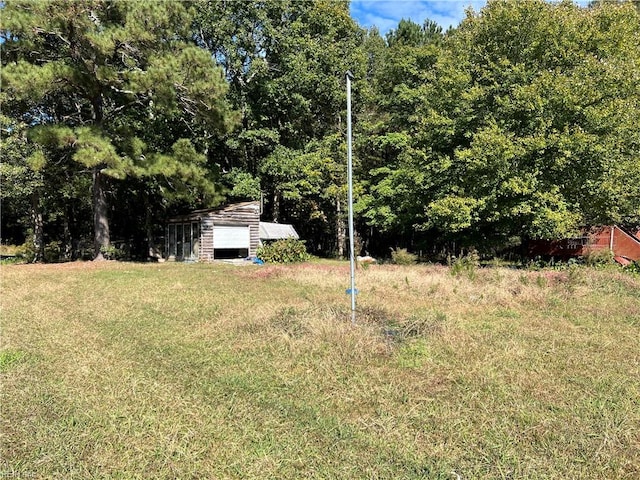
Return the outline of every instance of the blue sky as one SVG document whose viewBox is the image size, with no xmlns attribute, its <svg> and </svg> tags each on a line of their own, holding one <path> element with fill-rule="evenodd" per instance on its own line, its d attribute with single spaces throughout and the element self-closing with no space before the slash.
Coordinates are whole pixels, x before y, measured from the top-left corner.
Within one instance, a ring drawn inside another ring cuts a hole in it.
<svg viewBox="0 0 640 480">
<path fill-rule="evenodd" d="M 376 25 L 383 36 L 391 29 L 395 29 L 401 19 L 410 19 L 421 25 L 427 17 L 437 23 L 445 30 L 451 26 L 457 26 L 465 16 L 465 9 L 472 7 L 477 13 L 486 4 L 486 0 L 351 0 L 351 15 L 361 27 L 367 28 Z M 573 0 L 584 6 L 589 0 Z"/>
<path fill-rule="evenodd" d="M 383 35 L 391 29 L 395 29 L 401 19 L 410 19 L 421 25 L 427 17 L 438 23 L 445 30 L 450 26 L 457 26 L 465 16 L 465 9 L 471 7 L 477 12 L 486 4 L 486 0 L 351 0 L 351 15 L 361 27 L 368 28 L 375 25 Z"/>
</svg>

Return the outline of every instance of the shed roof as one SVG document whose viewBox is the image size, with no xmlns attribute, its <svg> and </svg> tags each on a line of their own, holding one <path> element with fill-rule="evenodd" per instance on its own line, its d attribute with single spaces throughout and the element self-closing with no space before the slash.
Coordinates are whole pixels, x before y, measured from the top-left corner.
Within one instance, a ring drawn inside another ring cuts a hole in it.
<svg viewBox="0 0 640 480">
<path fill-rule="evenodd" d="M 226 205 L 213 208 L 195 210 L 191 212 L 191 215 L 196 214 L 205 215 L 209 214 L 213 214 L 225 212 L 233 212 L 241 210 L 255 210 L 260 208 L 260 203 L 257 201 L 247 201 L 249 202 L 244 202 Z"/>
<path fill-rule="evenodd" d="M 289 238 L 299 239 L 299 236 L 292 225 L 288 224 L 280 224 L 276 223 L 260 222 L 259 226 L 260 236 L 259 234 L 261 240 L 275 240 Z"/>
<path fill-rule="evenodd" d="M 257 218 L 260 214 L 260 203 L 256 201 L 246 202 L 238 203 L 212 208 L 196 210 L 184 215 L 175 216 L 168 219 L 168 223 L 172 223 L 188 221 L 195 221 L 205 217 L 215 217 L 220 215 L 225 216 L 237 214 L 244 214 L 255 215 L 257 221 Z"/>
</svg>

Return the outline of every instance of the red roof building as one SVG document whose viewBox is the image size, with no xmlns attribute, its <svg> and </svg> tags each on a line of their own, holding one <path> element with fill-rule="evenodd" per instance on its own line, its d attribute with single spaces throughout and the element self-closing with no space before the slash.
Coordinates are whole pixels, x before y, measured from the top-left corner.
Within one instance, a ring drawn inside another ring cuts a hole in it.
<svg viewBox="0 0 640 480">
<path fill-rule="evenodd" d="M 552 257 L 559 260 L 567 260 L 588 255 L 600 251 L 611 251 L 615 260 L 624 266 L 640 259 L 640 231 L 633 233 L 629 233 L 617 226 L 602 226 L 585 230 L 581 236 L 559 240 L 536 240 L 530 242 L 528 252 L 530 256 Z"/>
</svg>

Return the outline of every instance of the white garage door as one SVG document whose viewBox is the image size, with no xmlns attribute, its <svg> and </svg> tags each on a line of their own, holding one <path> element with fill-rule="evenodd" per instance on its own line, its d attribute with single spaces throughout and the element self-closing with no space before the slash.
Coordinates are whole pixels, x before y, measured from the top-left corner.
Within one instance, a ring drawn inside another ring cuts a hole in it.
<svg viewBox="0 0 640 480">
<path fill-rule="evenodd" d="M 250 231 L 248 227 L 214 226 L 214 249 L 249 249 L 250 245 Z"/>
</svg>

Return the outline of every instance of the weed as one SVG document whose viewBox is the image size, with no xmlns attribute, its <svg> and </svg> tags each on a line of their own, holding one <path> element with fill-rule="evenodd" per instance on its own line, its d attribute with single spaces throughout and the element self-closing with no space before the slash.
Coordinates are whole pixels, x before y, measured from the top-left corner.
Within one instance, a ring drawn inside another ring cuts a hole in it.
<svg viewBox="0 0 640 480">
<path fill-rule="evenodd" d="M 636 261 L 624 267 L 624 271 L 632 275 L 640 276 L 640 261 Z"/>
<path fill-rule="evenodd" d="M 457 257 L 450 258 L 448 262 L 449 263 L 451 275 L 457 277 L 463 275 L 473 281 L 476 277 L 476 270 L 480 267 L 478 251 L 472 249 L 468 254 Z"/>
<path fill-rule="evenodd" d="M 614 264 L 614 256 L 612 251 L 608 249 L 595 249 L 587 252 L 583 259 L 586 265 L 594 267 L 612 265 Z"/>
<path fill-rule="evenodd" d="M 278 311 L 272 318 L 269 324 L 270 330 L 274 329 L 283 331 L 284 332 L 292 337 L 299 337 L 303 335 L 307 332 L 303 319 L 304 313 L 293 307 L 287 307 Z"/>
<path fill-rule="evenodd" d="M 403 337 L 407 338 L 412 337 L 422 337 L 432 335 L 441 332 L 447 319 L 446 314 L 440 311 L 435 311 L 424 315 L 412 315 L 402 322 L 402 329 Z"/>
<path fill-rule="evenodd" d="M 567 287 L 570 289 L 574 289 L 576 285 L 580 284 L 580 283 L 584 282 L 585 270 L 575 263 L 569 265 L 567 271 Z"/>
<path fill-rule="evenodd" d="M 26 258 L 19 256 L 10 256 L 12 257 L 8 257 L 0 259 L 0 265 L 10 265 L 21 264 L 26 262 Z"/>
<path fill-rule="evenodd" d="M 356 267 L 363 270 L 363 271 L 367 271 L 370 267 L 372 263 L 368 262 L 357 262 L 356 265 Z"/>
<path fill-rule="evenodd" d="M 398 352 L 397 357 L 398 365 L 402 368 L 421 368 L 427 360 L 429 353 L 425 339 L 415 339 L 412 341 L 408 342 L 402 346 Z"/>
<path fill-rule="evenodd" d="M 120 249 L 113 245 L 103 246 L 99 249 L 103 255 L 105 259 L 110 260 L 121 260 L 125 258 L 125 252 L 121 249 Z M 58 250 L 52 252 L 52 258 L 59 258 L 60 254 L 60 248 L 58 244 Z"/>
<path fill-rule="evenodd" d="M 23 351 L 9 350 L 0 351 L 0 373 L 3 373 L 7 371 L 14 365 L 20 363 L 23 359 L 25 355 Z"/>
<path fill-rule="evenodd" d="M 538 275 L 537 277 L 536 275 L 536 285 L 540 288 L 545 288 L 548 284 L 548 282 L 546 278 L 542 275 Z"/>
<path fill-rule="evenodd" d="M 516 311 L 508 309 L 500 309 L 496 314 L 497 317 L 509 319 L 516 319 L 520 318 L 520 314 Z"/>
</svg>

